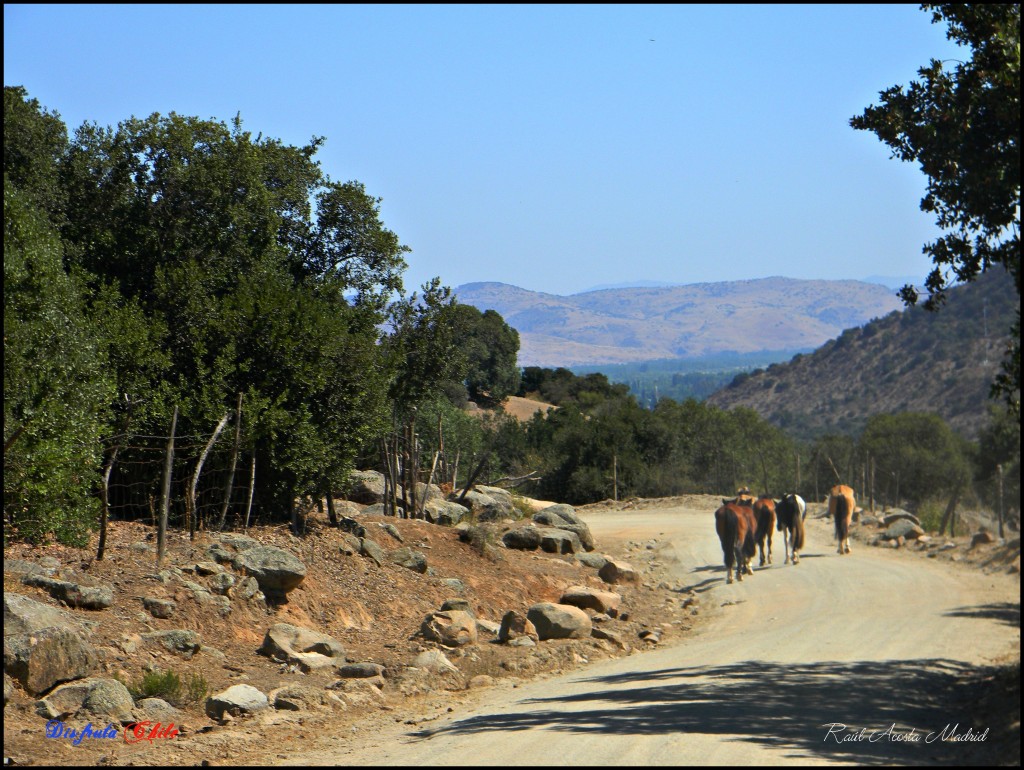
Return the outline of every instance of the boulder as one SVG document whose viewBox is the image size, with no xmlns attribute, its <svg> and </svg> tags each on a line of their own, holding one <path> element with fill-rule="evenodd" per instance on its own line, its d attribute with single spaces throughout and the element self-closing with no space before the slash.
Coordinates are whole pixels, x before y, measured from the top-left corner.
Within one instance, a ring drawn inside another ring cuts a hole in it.
<svg viewBox="0 0 1024 770">
<path fill-rule="evenodd" d="M 883 513 L 881 522 L 883 526 L 887 527 L 899 520 L 908 520 L 919 526 L 921 525 L 920 520 L 913 514 L 905 510 L 897 508 L 892 508 Z"/>
<path fill-rule="evenodd" d="M 64 610 L 37 601 L 21 594 L 4 591 L 4 636 L 33 632 L 49 627 L 57 627 L 72 628 L 87 634 L 87 627 L 80 623 L 77 616 Z"/>
<path fill-rule="evenodd" d="M 973 535 L 970 544 L 970 548 L 973 548 L 979 545 L 995 543 L 997 538 L 988 530 L 981 530 Z"/>
<path fill-rule="evenodd" d="M 920 526 L 909 519 L 901 518 L 893 521 L 880 536 L 887 540 L 895 540 L 901 538 L 905 540 L 910 539 L 914 539 L 925 533 Z"/>
<path fill-rule="evenodd" d="M 427 520 L 443 526 L 454 526 L 463 520 L 470 512 L 469 508 L 453 501 L 431 497 L 425 505 L 424 510 Z"/>
<path fill-rule="evenodd" d="M 386 554 L 383 548 L 374 541 L 367 538 L 362 538 L 360 542 L 360 554 L 371 558 L 379 567 L 383 564 L 386 558 Z"/>
<path fill-rule="evenodd" d="M 168 619 L 173 616 L 177 606 L 173 600 L 154 597 L 142 597 L 143 606 L 153 617 L 163 619 Z"/>
<path fill-rule="evenodd" d="M 540 530 L 541 536 L 541 549 L 548 553 L 565 554 L 574 554 L 583 551 L 583 546 L 575 533 L 562 529 L 544 528 Z"/>
<path fill-rule="evenodd" d="M 508 611 L 502 618 L 501 624 L 497 635 L 499 642 L 506 643 L 519 638 L 524 637 L 530 638 L 534 641 L 538 641 L 538 635 L 537 630 L 533 623 L 526 617 L 515 611 Z"/>
<path fill-rule="evenodd" d="M 132 721 L 134 702 L 131 695 L 123 683 L 111 678 L 86 678 L 59 686 L 36 703 L 37 713 L 46 718 L 64 720 L 84 713 L 107 721 L 122 722 Z"/>
<path fill-rule="evenodd" d="M 580 553 L 576 554 L 576 559 L 582 564 L 595 570 L 599 570 L 608 562 L 609 558 L 603 554 L 593 553 Z"/>
<path fill-rule="evenodd" d="M 428 568 L 427 559 L 423 553 L 407 547 L 403 547 L 392 551 L 389 556 L 390 560 L 394 563 L 418 573 L 422 574 L 426 573 Z"/>
<path fill-rule="evenodd" d="M 274 708 L 280 710 L 299 711 L 312 710 L 327 706 L 335 706 L 339 702 L 330 697 L 328 693 L 317 687 L 293 684 L 271 690 L 267 695 L 268 701 Z"/>
<path fill-rule="evenodd" d="M 467 612 L 456 610 L 448 610 L 430 613 L 424 620 L 421 626 L 421 634 L 427 639 L 449 647 L 458 647 L 470 644 L 475 644 L 478 640 L 478 631 L 474 617 Z"/>
<path fill-rule="evenodd" d="M 30 632 L 18 634 L 6 634 L 4 638 L 4 670 L 20 683 L 29 694 L 43 693 L 58 684 L 86 677 L 98 668 L 98 655 L 92 645 L 85 641 L 73 627 L 63 627 L 51 626 Z"/>
<path fill-rule="evenodd" d="M 527 612 L 527 619 L 533 624 L 536 629 L 539 640 L 570 638 L 589 638 L 592 630 L 592 623 L 586 612 L 574 606 L 547 602 L 532 605 Z"/>
<path fill-rule="evenodd" d="M 507 548 L 521 550 L 535 550 L 541 546 L 542 538 L 541 530 L 536 527 L 531 525 L 527 525 L 510 530 L 503 535 L 502 541 Z"/>
<path fill-rule="evenodd" d="M 371 678 L 382 677 L 385 671 L 385 666 L 376 663 L 365 662 L 359 663 L 346 664 L 337 669 L 338 675 L 342 678 Z"/>
<path fill-rule="evenodd" d="M 72 607 L 98 610 L 110 607 L 113 603 L 113 589 L 109 586 L 89 586 L 74 582 L 55 579 L 42 574 L 31 574 L 22 579 L 23 584 L 42 588 L 47 591 L 56 599 Z"/>
<path fill-rule="evenodd" d="M 208 698 L 205 707 L 206 714 L 215 720 L 222 721 L 227 717 L 237 717 L 252 714 L 268 707 L 269 703 L 267 696 L 253 686 L 246 684 L 238 684 Z"/>
<path fill-rule="evenodd" d="M 584 609 L 588 609 L 614 617 L 618 614 L 618 610 L 621 600 L 621 595 L 610 591 L 604 591 L 583 586 L 572 586 L 565 591 L 559 600 L 559 603 L 575 606 Z"/>
<path fill-rule="evenodd" d="M 280 622 L 270 627 L 258 652 L 276 660 L 296 665 L 305 673 L 345 663 L 345 649 L 339 641 L 330 636 L 317 631 Z"/>
<path fill-rule="evenodd" d="M 197 653 L 202 645 L 201 635 L 197 632 L 190 629 L 172 629 L 141 634 L 142 641 L 158 645 L 171 652 L 181 654 L 187 660 Z"/>
<path fill-rule="evenodd" d="M 609 559 L 606 563 L 599 571 L 599 576 L 604 582 L 612 584 L 619 583 L 639 583 L 640 579 L 639 575 L 629 563 L 614 559 Z"/>
<path fill-rule="evenodd" d="M 384 475 L 377 471 L 368 471 L 353 471 L 350 477 L 348 499 L 357 503 L 368 505 L 383 502 L 385 491 Z"/>
<path fill-rule="evenodd" d="M 236 556 L 233 561 L 235 567 L 256 580 L 264 594 L 285 594 L 298 586 L 305 579 L 306 567 L 298 558 L 289 552 L 273 546 L 257 546 L 248 549 Z"/>
<path fill-rule="evenodd" d="M 587 524 L 580 519 L 572 506 L 561 504 L 549 506 L 534 514 L 533 521 L 542 525 L 570 531 L 575 533 L 586 551 L 593 551 L 595 547 L 595 541 Z"/>
</svg>

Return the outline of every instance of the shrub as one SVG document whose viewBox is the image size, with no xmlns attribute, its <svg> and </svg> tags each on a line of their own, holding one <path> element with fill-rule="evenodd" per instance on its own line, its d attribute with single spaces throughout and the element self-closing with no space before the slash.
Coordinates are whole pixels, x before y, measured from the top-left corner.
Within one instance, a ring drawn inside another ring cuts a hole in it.
<svg viewBox="0 0 1024 770">
<path fill-rule="evenodd" d="M 519 520 L 532 518 L 533 513 L 533 509 L 525 497 L 514 493 L 512 495 L 512 505 L 515 512 L 515 518 Z"/>
<path fill-rule="evenodd" d="M 142 678 L 134 683 L 127 683 L 126 686 L 135 701 L 147 698 L 160 698 L 177 707 L 183 707 L 204 701 L 209 692 L 208 683 L 201 674 L 192 673 L 184 680 L 172 670 L 164 671 L 155 670 L 146 673 Z"/>
</svg>

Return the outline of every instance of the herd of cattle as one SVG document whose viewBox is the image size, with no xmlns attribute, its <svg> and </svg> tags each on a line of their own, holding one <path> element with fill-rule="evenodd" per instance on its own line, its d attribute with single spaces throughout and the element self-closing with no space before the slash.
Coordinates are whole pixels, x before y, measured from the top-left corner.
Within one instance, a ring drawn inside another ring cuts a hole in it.
<svg viewBox="0 0 1024 770">
<path fill-rule="evenodd" d="M 799 552 L 804 546 L 804 520 L 806 516 L 806 503 L 798 494 L 788 494 L 778 501 L 770 496 L 755 497 L 744 487 L 733 500 L 723 500 L 723 505 L 715 512 L 716 528 L 722 546 L 727 575 L 727 583 L 733 583 L 733 572 L 741 582 L 744 574 L 752 574 L 751 559 L 760 551 L 760 566 L 771 563 L 772 532 L 776 528 L 784 534 L 785 563 L 799 564 Z M 834 521 L 839 554 L 850 554 L 849 530 L 855 507 L 854 491 L 847 485 L 836 485 L 830 491 L 828 501 L 829 513 Z"/>
</svg>

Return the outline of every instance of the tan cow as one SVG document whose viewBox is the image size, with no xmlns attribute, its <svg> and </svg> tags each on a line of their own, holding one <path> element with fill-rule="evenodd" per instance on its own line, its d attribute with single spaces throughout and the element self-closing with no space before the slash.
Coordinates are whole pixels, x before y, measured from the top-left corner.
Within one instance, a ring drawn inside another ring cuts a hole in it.
<svg viewBox="0 0 1024 770">
<path fill-rule="evenodd" d="M 838 554 L 850 554 L 849 537 L 849 530 L 856 504 L 853 489 L 845 485 L 836 485 L 830 491 L 828 503 L 829 514 L 833 517 L 835 525 L 835 533 L 838 543 Z"/>
</svg>

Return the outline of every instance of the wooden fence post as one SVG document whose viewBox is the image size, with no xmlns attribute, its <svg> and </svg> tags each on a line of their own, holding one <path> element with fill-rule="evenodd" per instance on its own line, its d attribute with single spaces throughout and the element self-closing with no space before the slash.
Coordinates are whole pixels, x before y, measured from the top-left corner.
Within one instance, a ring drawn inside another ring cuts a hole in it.
<svg viewBox="0 0 1024 770">
<path fill-rule="evenodd" d="M 229 414 L 225 414 L 219 422 L 213 434 L 207 443 L 202 453 L 194 471 L 190 485 L 187 510 L 191 510 L 194 515 L 190 516 L 189 531 L 190 540 L 194 540 L 198 517 L 198 513 L 196 510 L 196 493 L 199 477 L 203 466 L 211 449 L 229 418 Z"/>
<path fill-rule="evenodd" d="M 178 414 L 178 407 L 174 406 L 171 428 L 167 446 L 160 516 L 158 521 L 157 544 L 157 562 L 158 566 L 162 565 L 166 548 L 166 535 L 172 473 L 173 467 L 174 439 Z"/>
<path fill-rule="evenodd" d="M 120 444 L 116 444 L 113 450 L 109 461 L 104 471 L 102 479 L 102 485 L 100 490 L 101 498 L 101 507 L 100 530 L 96 561 L 102 561 L 104 557 L 108 521 L 109 517 L 109 480 L 120 448 Z"/>
<path fill-rule="evenodd" d="M 998 530 L 1000 539 L 1005 541 L 1004 522 L 1004 492 L 1003 467 L 1001 463 L 996 465 L 996 469 L 998 480 Z"/>
<path fill-rule="evenodd" d="M 247 531 L 249 525 L 250 515 L 254 493 L 256 464 L 256 457 L 254 451 L 251 464 L 251 472 L 247 506 L 244 521 L 244 531 Z"/>
<path fill-rule="evenodd" d="M 235 441 L 233 446 L 230 470 L 225 491 L 224 501 L 218 526 L 218 531 L 223 531 L 225 525 L 227 512 L 229 508 L 240 443 L 242 407 L 242 400 L 243 394 L 239 392 L 236 413 L 236 424 Z"/>
</svg>

